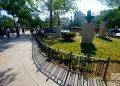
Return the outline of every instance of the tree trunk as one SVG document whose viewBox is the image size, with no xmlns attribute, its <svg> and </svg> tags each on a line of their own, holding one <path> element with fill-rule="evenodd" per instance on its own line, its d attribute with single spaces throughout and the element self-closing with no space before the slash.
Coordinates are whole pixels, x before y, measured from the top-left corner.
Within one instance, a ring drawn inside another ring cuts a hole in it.
<svg viewBox="0 0 120 86">
<path fill-rule="evenodd" d="M 53 29 L 52 22 L 52 0 L 50 0 L 50 5 L 51 3 L 50 10 L 50 32 L 52 32 L 52 27 Z"/>
<path fill-rule="evenodd" d="M 14 28 L 16 28 L 16 25 L 15 18 L 14 14 L 12 15 L 13 17 Z"/>
</svg>

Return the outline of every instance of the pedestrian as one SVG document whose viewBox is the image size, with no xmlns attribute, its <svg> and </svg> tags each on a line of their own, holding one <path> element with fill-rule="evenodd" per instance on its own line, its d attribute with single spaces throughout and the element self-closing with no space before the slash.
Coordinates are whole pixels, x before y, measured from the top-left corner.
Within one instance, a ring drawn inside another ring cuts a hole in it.
<svg viewBox="0 0 120 86">
<path fill-rule="evenodd" d="M 14 35 L 14 28 L 12 28 L 11 31 L 12 35 Z"/>
<path fill-rule="evenodd" d="M 10 37 L 10 31 L 9 27 L 6 31 L 6 35 L 9 39 Z"/>
<path fill-rule="evenodd" d="M 6 29 L 4 27 L 3 31 L 3 35 L 6 36 Z"/>
<path fill-rule="evenodd" d="M 25 30 L 26 29 L 22 28 L 22 33 L 25 34 Z"/>
<path fill-rule="evenodd" d="M 33 36 L 34 29 L 32 28 L 31 27 L 30 31 Z"/>
<path fill-rule="evenodd" d="M 16 27 L 16 31 L 17 37 L 20 37 L 19 29 L 20 28 Z"/>
</svg>

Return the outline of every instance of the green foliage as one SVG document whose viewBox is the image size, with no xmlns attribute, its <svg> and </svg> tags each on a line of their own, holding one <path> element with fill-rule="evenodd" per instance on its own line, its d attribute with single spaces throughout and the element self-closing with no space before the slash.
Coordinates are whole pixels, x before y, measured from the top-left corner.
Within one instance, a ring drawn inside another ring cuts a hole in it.
<svg viewBox="0 0 120 86">
<path fill-rule="evenodd" d="M 96 26 L 100 27 L 99 26 L 102 20 L 105 16 L 106 15 L 101 14 L 97 16 L 96 15 L 93 21 L 96 25 Z"/>
<path fill-rule="evenodd" d="M 94 19 L 94 22 L 97 23 L 95 24 L 99 26 L 100 22 L 102 21 L 104 17 L 107 17 L 107 27 L 110 28 L 115 28 L 115 26 L 119 26 L 120 28 L 120 22 L 119 24 L 120 20 L 120 11 L 119 7 L 114 9 L 108 10 L 107 9 L 105 13 L 101 12 L 101 14 Z"/>
<path fill-rule="evenodd" d="M 52 13 L 54 13 L 54 17 L 55 16 L 59 17 L 59 15 L 63 14 L 75 8 L 75 3 L 74 5 L 75 0 L 38 0 L 38 2 L 43 3 L 41 7 L 42 9 L 42 10 L 46 11 L 44 10 L 50 11 L 50 19 L 49 23 L 51 23 L 49 25 L 51 30 L 52 30 L 53 24 L 52 25 L 53 22 L 53 18 L 52 20 L 53 16 Z"/>
<path fill-rule="evenodd" d="M 33 19 L 32 20 L 32 24 L 31 22 L 32 26 L 33 27 L 34 27 L 38 26 L 43 27 L 43 21 L 37 16 Z"/>
<path fill-rule="evenodd" d="M 58 13 L 57 12 L 60 14 L 64 13 L 62 12 L 67 12 L 71 10 L 71 9 L 75 9 L 76 8 L 75 3 L 76 0 L 38 0 L 40 3 L 44 3 L 42 5 L 43 10 L 46 10 L 46 8 L 49 12 L 51 8 L 50 8 L 52 5 L 52 11 L 53 9 L 54 13 Z M 52 1 L 52 3 L 50 2 Z"/>
<path fill-rule="evenodd" d="M 69 40 L 75 37 L 76 34 L 73 32 L 62 32 L 62 36 L 64 40 Z"/>
<path fill-rule="evenodd" d="M 13 21 L 10 17 L 6 16 L 1 16 L 0 18 L 0 22 L 2 26 L 8 28 L 12 28 L 14 25 Z"/>
<path fill-rule="evenodd" d="M 49 28 L 49 21 L 50 23 L 49 19 L 46 19 L 43 24 L 44 29 L 45 28 Z"/>
<path fill-rule="evenodd" d="M 35 8 L 34 0 L 0 0 L 0 8 L 3 10 L 7 11 L 7 13 L 13 16 L 14 24 L 15 25 L 16 25 L 15 18 L 15 17 L 19 18 L 19 21 L 23 20 L 21 21 L 25 20 L 23 21 L 29 21 L 29 23 L 32 23 L 32 15 L 33 17 L 32 13 L 38 10 Z"/>
<path fill-rule="evenodd" d="M 120 1 L 118 0 L 97 0 L 104 4 L 110 7 L 116 7 L 120 6 Z"/>
<path fill-rule="evenodd" d="M 31 25 L 30 21 L 27 20 L 23 18 L 19 18 L 18 21 L 18 23 L 22 26 L 26 27 L 30 27 Z"/>
<path fill-rule="evenodd" d="M 114 28 L 115 26 L 119 26 L 120 28 L 120 22 L 119 24 L 120 20 L 120 9 L 114 9 L 110 11 L 109 11 L 106 16 L 107 16 L 108 20 L 108 27 L 110 27 Z"/>
</svg>

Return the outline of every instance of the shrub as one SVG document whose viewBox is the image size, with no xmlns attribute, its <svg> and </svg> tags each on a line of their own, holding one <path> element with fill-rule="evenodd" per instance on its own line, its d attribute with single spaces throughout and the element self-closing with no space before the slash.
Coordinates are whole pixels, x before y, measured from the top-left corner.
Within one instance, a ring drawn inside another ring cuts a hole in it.
<svg viewBox="0 0 120 86">
<path fill-rule="evenodd" d="M 73 32 L 62 32 L 62 35 L 63 39 L 68 40 L 74 38 L 76 34 Z"/>
</svg>

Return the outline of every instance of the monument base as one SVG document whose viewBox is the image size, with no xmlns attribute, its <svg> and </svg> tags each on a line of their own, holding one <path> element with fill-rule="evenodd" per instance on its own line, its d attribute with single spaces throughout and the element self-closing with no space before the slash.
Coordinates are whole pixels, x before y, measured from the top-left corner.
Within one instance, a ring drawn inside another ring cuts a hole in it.
<svg viewBox="0 0 120 86">
<path fill-rule="evenodd" d="M 107 29 L 106 25 L 106 21 L 102 21 L 100 25 L 99 34 L 97 35 L 101 38 L 106 38 L 106 29 Z"/>
<path fill-rule="evenodd" d="M 92 44 L 94 36 L 95 25 L 91 23 L 85 23 L 83 27 L 82 34 L 82 38 L 81 43 L 85 43 Z"/>
<path fill-rule="evenodd" d="M 58 25 L 56 29 L 57 36 L 60 37 L 61 35 L 61 25 Z"/>
</svg>

